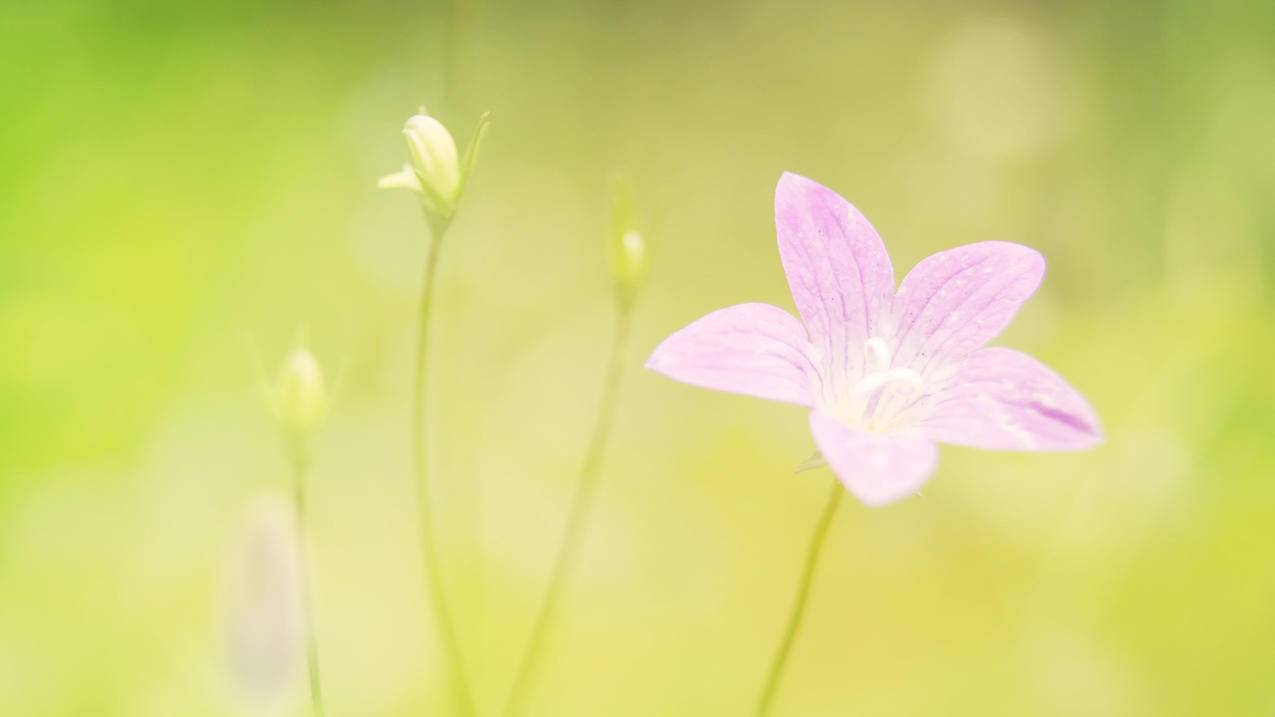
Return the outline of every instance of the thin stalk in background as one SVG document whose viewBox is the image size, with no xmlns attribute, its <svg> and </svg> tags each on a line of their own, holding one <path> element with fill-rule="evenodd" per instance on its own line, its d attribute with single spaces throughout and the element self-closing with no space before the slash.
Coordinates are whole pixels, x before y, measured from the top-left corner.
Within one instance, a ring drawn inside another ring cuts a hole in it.
<svg viewBox="0 0 1275 717">
<path fill-rule="evenodd" d="M 314 604 L 314 593 L 308 541 L 309 527 L 307 483 L 310 463 L 309 441 L 327 413 L 327 389 L 319 362 L 306 346 L 306 333 L 304 327 L 298 329 L 297 346 L 285 357 L 273 386 L 267 383 L 263 372 L 261 376 L 263 394 L 279 425 L 287 458 L 291 467 L 293 500 L 296 517 L 299 584 L 299 591 L 305 631 L 305 642 L 311 703 L 314 717 L 324 717 L 325 713 L 320 668 Z"/>
<path fill-rule="evenodd" d="M 308 545 L 308 509 L 306 485 L 308 473 L 308 458 L 304 446 L 294 445 L 292 451 L 293 493 L 298 529 L 297 543 L 299 554 L 300 589 L 306 636 L 307 667 L 312 708 L 315 717 L 325 717 L 325 711 L 321 678 L 310 560 L 310 551 Z"/>
<path fill-rule="evenodd" d="M 761 694 L 756 712 L 757 717 L 764 717 L 769 714 L 790 654 L 802 624 L 812 585 L 815 571 L 830 527 L 845 488 L 838 481 L 834 481 L 814 531 L 808 549 L 795 600 L 789 614 L 784 634 L 773 658 L 766 682 Z"/>
<path fill-rule="evenodd" d="M 403 129 L 411 162 L 400 171 L 381 178 L 377 185 L 383 188 L 405 189 L 418 194 L 429 230 L 419 304 L 410 435 L 413 481 L 416 493 L 422 558 L 422 577 L 436 623 L 449 671 L 453 694 L 459 714 L 468 717 L 475 711 L 453 618 L 442 577 L 428 473 L 427 424 L 426 418 L 429 356 L 429 334 L 436 277 L 441 248 L 466 187 L 481 141 L 489 124 L 486 114 L 482 117 L 463 158 L 458 158 L 455 144 L 449 130 L 422 108 L 420 113 L 408 118 Z"/>
<path fill-rule="evenodd" d="M 581 548 L 589 514 L 595 497 L 607 441 L 612 429 L 624 362 L 623 357 L 631 322 L 630 312 L 621 309 L 610 351 L 603 392 L 594 426 L 571 505 L 563 538 L 553 565 L 548 590 L 537 616 L 517 672 L 505 712 L 510 717 L 523 712 L 546 651 L 547 641 L 559 609 L 563 591 L 573 572 Z"/>
<path fill-rule="evenodd" d="M 533 625 L 527 645 L 519 663 L 504 714 L 510 717 L 523 713 L 547 651 L 548 637 L 551 633 L 562 601 L 562 594 L 575 569 L 596 492 L 606 447 L 612 428 L 624 366 L 623 359 L 638 293 L 645 281 L 648 265 L 645 239 L 636 227 L 630 182 L 623 175 L 612 179 L 612 229 L 610 243 L 611 272 L 616 292 L 617 321 L 609 355 L 598 412 L 582 465 L 569 512 L 563 538 L 553 564 L 546 595 Z"/>
<path fill-rule="evenodd" d="M 430 217 L 431 234 L 424 272 L 419 305 L 411 429 L 412 433 L 412 460 L 416 493 L 424 578 L 436 618 L 439 634 L 450 669 L 453 692 L 460 715 L 474 715 L 474 707 L 452 614 L 442 578 L 427 471 L 426 409 L 429 357 L 429 333 L 436 275 L 441 245 L 451 222 Z"/>
</svg>

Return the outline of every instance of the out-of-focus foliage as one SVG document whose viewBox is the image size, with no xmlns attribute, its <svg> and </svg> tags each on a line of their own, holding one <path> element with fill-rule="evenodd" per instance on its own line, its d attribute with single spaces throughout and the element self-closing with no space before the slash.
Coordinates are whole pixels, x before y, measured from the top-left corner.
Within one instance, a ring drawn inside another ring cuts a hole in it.
<svg viewBox="0 0 1275 717">
<path fill-rule="evenodd" d="M 836 523 L 777 713 L 796 715 L 1271 715 L 1275 656 L 1275 314 L 1275 5 L 1257 0 L 1039 3 L 713 2 L 202 2 L 14 1 L 0 5 L 0 714 L 51 717 L 304 713 L 303 685 L 283 705 L 247 699 L 227 662 L 246 520 L 260 496 L 288 485 L 283 448 L 256 391 L 253 356 L 282 356 L 299 321 L 309 323 L 315 355 L 349 370 L 315 443 L 310 518 L 327 704 L 332 715 L 420 715 L 441 703 L 437 652 L 422 609 L 406 432 L 413 309 L 426 237 L 414 198 L 375 190 L 376 178 L 405 162 L 401 122 L 423 102 L 462 137 L 486 109 L 494 123 L 444 254 L 437 305 L 433 461 L 445 564 L 483 713 L 500 706 L 545 579 L 597 400 L 613 316 L 607 176 L 620 169 L 632 175 L 651 254 L 612 446 L 586 548 L 533 708 L 545 716 L 745 714 L 777 637 L 828 472 L 791 473 L 812 449 L 801 410 L 684 387 L 638 368 L 659 337 L 713 308 L 750 299 L 789 305 L 774 246 L 770 194 L 782 169 L 811 176 L 853 200 L 883 233 L 900 272 L 931 251 L 990 237 L 1032 244 L 1051 260 L 1048 279 L 1004 340 L 1049 362 L 1090 397 L 1105 420 L 1109 443 L 1091 454 L 1011 456 L 948 448 L 925 495 L 877 512 L 854 505 Z"/>
</svg>

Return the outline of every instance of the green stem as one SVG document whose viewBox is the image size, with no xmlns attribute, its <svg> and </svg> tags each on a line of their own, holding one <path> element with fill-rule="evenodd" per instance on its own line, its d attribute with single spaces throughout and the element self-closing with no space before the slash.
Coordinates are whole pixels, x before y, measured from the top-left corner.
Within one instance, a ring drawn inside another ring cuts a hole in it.
<svg viewBox="0 0 1275 717">
<path fill-rule="evenodd" d="M 595 496 L 606 444 L 611 431 L 623 369 L 623 356 L 629 330 L 630 316 L 628 310 L 621 310 L 610 353 L 602 397 L 569 512 L 563 539 L 554 562 L 547 592 L 535 621 L 512 688 L 505 712 L 510 717 L 523 713 L 546 648 L 547 641 L 561 602 L 562 591 L 572 574 L 582 544 L 588 516 Z"/>
<path fill-rule="evenodd" d="M 418 521 L 423 563 L 423 578 L 433 606 L 440 638 L 449 667 L 459 714 L 466 716 L 474 715 L 474 707 L 442 577 L 427 476 L 426 431 L 425 411 L 427 391 L 428 339 L 435 280 L 441 244 L 451 222 L 430 218 L 431 236 L 424 271 L 418 314 L 418 337 L 415 366 L 412 417 L 412 457 L 418 508 Z"/>
<path fill-rule="evenodd" d="M 809 545 L 795 601 L 789 615 L 784 635 L 775 653 L 767 679 L 759 701 L 756 713 L 757 717 L 764 717 L 769 713 L 790 653 L 802 623 L 812 584 L 815 570 L 828 532 L 845 488 L 839 483 L 834 481 Z"/>
<path fill-rule="evenodd" d="M 324 717 L 325 711 L 321 684 L 311 570 L 308 543 L 308 522 L 306 481 L 308 473 L 308 460 L 302 439 L 293 437 L 291 449 L 294 479 L 294 501 L 297 515 L 300 587 L 306 634 L 306 648 L 310 694 L 314 717 Z"/>
</svg>

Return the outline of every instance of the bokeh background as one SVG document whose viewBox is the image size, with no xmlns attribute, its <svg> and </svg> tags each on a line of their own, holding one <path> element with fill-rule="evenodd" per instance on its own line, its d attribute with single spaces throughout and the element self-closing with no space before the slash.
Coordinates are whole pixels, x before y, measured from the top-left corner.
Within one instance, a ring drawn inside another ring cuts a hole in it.
<svg viewBox="0 0 1275 717">
<path fill-rule="evenodd" d="M 315 448 L 311 517 L 322 657 L 331 716 L 443 714 L 438 655 L 422 605 L 406 431 L 414 312 L 425 230 L 411 195 L 374 189 L 376 179 L 405 161 L 400 122 L 423 102 L 464 141 L 483 110 L 494 121 L 439 273 L 433 423 L 435 476 L 449 583 L 483 715 L 500 709 L 547 574 L 599 396 L 615 314 L 606 262 L 608 174 L 632 175 L 654 266 L 637 314 L 617 420 L 586 549 L 532 707 L 538 715 L 746 715 L 779 633 L 829 472 L 792 473 L 813 448 L 801 409 L 683 387 L 639 368 L 648 350 L 667 333 L 715 307 L 753 299 L 790 306 L 774 246 L 771 193 L 781 170 L 808 174 L 852 199 L 882 231 L 900 273 L 932 251 L 992 237 L 1037 246 L 1051 261 L 1046 283 L 1002 341 L 1042 357 L 1093 399 L 1109 438 L 1093 453 L 1004 455 L 945 447 L 939 472 L 920 497 L 877 511 L 847 504 L 835 525 L 777 715 L 1269 715 L 1275 712 L 1275 313 L 1275 4 L 1253 1 L 888 3 L 458 0 L 454 3 L 15 0 L 0 7 L 0 715 L 305 715 L 304 681 L 288 660 L 287 606 L 242 598 L 287 585 L 270 559 L 288 532 L 260 524 L 288 487 L 287 464 L 257 388 L 257 362 L 273 368 L 302 322 L 330 376 L 345 376 Z"/>
</svg>

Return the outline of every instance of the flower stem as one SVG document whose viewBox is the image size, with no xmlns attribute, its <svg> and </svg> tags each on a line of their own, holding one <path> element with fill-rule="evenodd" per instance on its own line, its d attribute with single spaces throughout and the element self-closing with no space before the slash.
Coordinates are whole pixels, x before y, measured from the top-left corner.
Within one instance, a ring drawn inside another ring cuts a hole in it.
<svg viewBox="0 0 1275 717">
<path fill-rule="evenodd" d="M 606 445 L 612 427 L 623 370 L 623 357 L 630 325 L 630 311 L 621 308 L 610 352 L 602 397 L 569 512 L 563 538 L 554 562 L 547 592 L 534 624 L 511 689 L 505 712 L 510 717 L 523 712 L 543 658 L 550 633 L 561 602 L 563 589 L 573 573 L 583 539 L 589 513 L 594 500 Z"/>
<path fill-rule="evenodd" d="M 757 717 L 764 717 L 769 713 L 790 653 L 802 623 L 816 567 L 828 532 L 845 488 L 839 483 L 834 481 L 809 544 L 796 598 L 790 612 L 784 635 L 775 653 L 767 679 L 759 701 L 756 713 Z"/>
<path fill-rule="evenodd" d="M 418 314 L 418 329 L 411 428 L 412 458 L 417 499 L 424 582 L 431 601 L 446 660 L 449 665 L 454 697 L 459 715 L 474 715 L 474 707 L 442 577 L 427 476 L 426 429 L 426 409 L 429 330 L 435 279 L 441 244 L 450 222 L 429 217 L 431 234 L 424 272 Z"/>
<path fill-rule="evenodd" d="M 313 717 L 324 717 L 325 711 L 321 684 L 311 570 L 308 543 L 308 525 L 306 481 L 308 474 L 308 463 L 306 451 L 302 439 L 293 437 L 291 450 L 294 482 L 293 488 L 298 531 L 297 541 L 299 557 L 300 590 L 304 620 L 309 683 Z"/>
</svg>

